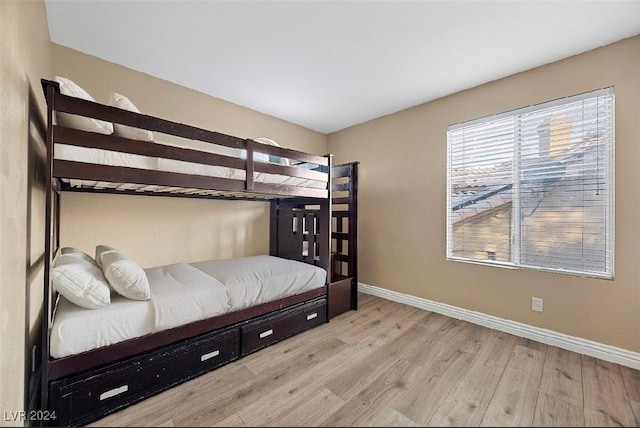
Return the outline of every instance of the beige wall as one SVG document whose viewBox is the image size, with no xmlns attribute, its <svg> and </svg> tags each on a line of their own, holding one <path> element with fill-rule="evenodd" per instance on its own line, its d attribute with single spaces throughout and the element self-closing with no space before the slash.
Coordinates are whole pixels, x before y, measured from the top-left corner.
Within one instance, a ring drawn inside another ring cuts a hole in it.
<svg viewBox="0 0 640 428">
<path fill-rule="evenodd" d="M 0 279 L 0 409 L 3 413 L 0 426 L 22 426 L 24 422 L 6 417 L 4 412 L 17 412 L 25 409 L 25 375 L 30 365 L 30 352 L 24 352 L 38 325 L 36 320 L 41 302 L 43 230 L 43 193 L 38 181 L 29 172 L 42 146 L 41 129 L 30 131 L 30 124 L 37 124 L 44 114 L 44 101 L 39 79 L 50 76 L 52 64 L 52 49 L 49 37 L 44 1 L 0 1 Z M 27 309 L 28 303 L 35 301 L 31 309 Z"/>
<path fill-rule="evenodd" d="M 66 193 L 62 195 L 61 244 L 78 247 L 92 254 L 96 244 L 103 243 L 118 247 L 146 267 L 176 262 L 243 256 L 268 252 L 268 204 L 257 202 L 238 202 L 191 200 L 182 198 L 110 196 Z M 54 74 L 73 79 L 99 102 L 107 103 L 112 91 L 126 95 L 144 113 L 244 138 L 266 137 L 275 140 L 282 146 L 319 154 L 327 153 L 327 139 L 325 135 L 142 73 L 54 44 Z M 155 134 L 159 140 L 166 136 Z"/>
<path fill-rule="evenodd" d="M 430 102 L 329 135 L 329 151 L 335 153 L 335 162 L 361 160 L 360 192 L 359 269 L 361 282 L 420 297 L 640 352 L 640 194 L 637 187 L 640 179 L 640 40 L 639 36 Z M 616 102 L 616 124 L 615 281 L 588 279 L 575 276 L 475 265 L 445 260 L 446 164 L 446 133 L 447 125 L 608 86 L 615 86 Z M 538 313 L 530 310 L 532 296 L 544 298 L 544 312 Z"/>
</svg>

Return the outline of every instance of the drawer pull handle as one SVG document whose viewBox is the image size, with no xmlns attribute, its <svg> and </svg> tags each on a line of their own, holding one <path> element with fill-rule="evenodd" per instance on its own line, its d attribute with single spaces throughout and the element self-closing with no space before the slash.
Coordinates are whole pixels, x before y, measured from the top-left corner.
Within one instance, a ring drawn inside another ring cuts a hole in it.
<svg viewBox="0 0 640 428">
<path fill-rule="evenodd" d="M 203 354 L 200 358 L 201 362 L 203 362 L 214 357 L 218 356 L 220 352 L 218 351 L 220 350 L 216 350 L 214 351 L 209 353 Z"/>
<path fill-rule="evenodd" d="M 272 329 L 265 331 L 261 333 L 260 334 L 259 336 L 261 339 L 271 335 L 272 333 L 273 335 L 273 329 Z"/>
<path fill-rule="evenodd" d="M 311 320 L 317 317 L 317 312 L 313 312 L 315 313 L 312 313 L 306 316 L 307 321 L 308 320 Z"/>
<path fill-rule="evenodd" d="M 113 397 L 128 391 L 128 385 L 124 385 L 110 390 L 103 393 L 99 396 L 99 400 L 102 401 L 109 398 Z"/>
</svg>

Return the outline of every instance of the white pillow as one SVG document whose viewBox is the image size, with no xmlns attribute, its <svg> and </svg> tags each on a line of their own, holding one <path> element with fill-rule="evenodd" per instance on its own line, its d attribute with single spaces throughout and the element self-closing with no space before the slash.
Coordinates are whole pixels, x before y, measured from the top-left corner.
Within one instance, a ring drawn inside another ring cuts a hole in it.
<svg viewBox="0 0 640 428">
<path fill-rule="evenodd" d="M 95 263 L 95 261 L 92 257 L 81 250 L 74 247 L 64 247 L 60 248 L 60 254 L 68 255 L 76 257 L 83 259 L 92 263 Z"/>
<path fill-rule="evenodd" d="M 254 153 L 254 160 L 266 162 L 270 162 L 282 165 L 289 166 L 289 159 L 278 157 L 280 156 L 269 155 L 261 153 Z M 275 146 L 280 147 L 278 143 L 268 138 L 260 137 L 253 140 L 262 144 Z"/>
<path fill-rule="evenodd" d="M 110 304 L 110 288 L 101 270 L 95 263 L 86 260 L 73 254 L 61 254 L 56 257 L 52 271 L 52 282 L 55 289 L 66 298 L 73 303 L 81 307 L 89 309 L 96 309 Z"/>
<path fill-rule="evenodd" d="M 76 129 L 104 134 L 113 134 L 113 125 L 109 122 L 62 112 L 56 112 L 57 120 L 61 126 Z M 54 80 L 59 83 L 62 94 L 79 98 L 95 102 L 95 99 L 90 96 L 85 90 L 69 79 L 57 75 Z"/>
<path fill-rule="evenodd" d="M 105 253 L 112 251 L 118 251 L 117 249 L 106 245 L 98 245 L 96 246 L 95 257 L 95 261 L 98 266 L 102 269 L 103 265 L 102 262 L 102 258 Z"/>
<path fill-rule="evenodd" d="M 153 134 L 151 131 L 115 123 L 113 123 L 115 136 L 138 140 L 153 141 Z M 138 113 L 141 113 L 138 109 L 126 96 L 113 92 L 110 97 L 109 104 L 111 106 Z"/>
<path fill-rule="evenodd" d="M 103 273 L 109 284 L 117 293 L 127 298 L 137 300 L 150 300 L 150 292 L 149 283 L 145 272 L 136 262 L 130 259 L 117 250 L 102 252 L 101 259 Z"/>
</svg>

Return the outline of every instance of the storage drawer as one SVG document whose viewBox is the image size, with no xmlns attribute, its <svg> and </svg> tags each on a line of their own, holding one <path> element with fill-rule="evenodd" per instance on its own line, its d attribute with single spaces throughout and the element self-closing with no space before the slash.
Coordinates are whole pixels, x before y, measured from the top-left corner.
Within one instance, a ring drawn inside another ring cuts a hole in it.
<svg viewBox="0 0 640 428">
<path fill-rule="evenodd" d="M 150 379 L 150 383 L 166 388 L 182 381 L 212 370 L 238 358 L 240 345 L 238 326 L 221 331 L 216 331 L 198 339 L 191 340 L 179 347 L 149 357 L 144 370 L 146 376 Z"/>
<path fill-rule="evenodd" d="M 291 336 L 326 322 L 326 298 L 321 298 L 283 311 L 257 318 L 245 324 L 241 327 L 241 333 L 242 339 L 241 352 L 242 356 L 249 354 Z"/>
<path fill-rule="evenodd" d="M 103 415 L 132 403 L 145 392 L 144 382 L 143 365 L 142 361 L 133 361 L 125 365 L 119 364 L 114 367 L 110 367 L 96 375 L 84 377 L 80 376 L 50 382 L 50 411 L 55 412 L 57 418 L 55 422 L 55 426 L 81 425 L 86 421 L 94 420 Z"/>
<path fill-rule="evenodd" d="M 51 410 L 57 413 L 56 425 L 81 425 L 88 421 L 92 421 L 109 413 L 162 391 L 176 384 L 237 359 L 239 354 L 239 328 L 235 327 L 209 333 L 200 337 L 187 340 L 176 346 L 171 346 L 120 362 L 108 366 L 91 374 L 77 375 L 50 383 L 50 396 Z"/>
</svg>

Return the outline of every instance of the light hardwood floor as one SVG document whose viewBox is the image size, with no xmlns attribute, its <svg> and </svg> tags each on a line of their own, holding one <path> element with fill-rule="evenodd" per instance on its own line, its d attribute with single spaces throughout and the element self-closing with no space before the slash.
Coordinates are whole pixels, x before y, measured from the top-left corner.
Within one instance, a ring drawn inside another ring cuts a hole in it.
<svg viewBox="0 0 640 428">
<path fill-rule="evenodd" d="M 368 295 L 360 295 L 360 310 L 344 314 L 323 325 L 185 383 L 95 422 L 92 426 L 482 426 L 638 426 L 640 422 L 640 371 L 621 366 Z"/>
</svg>

